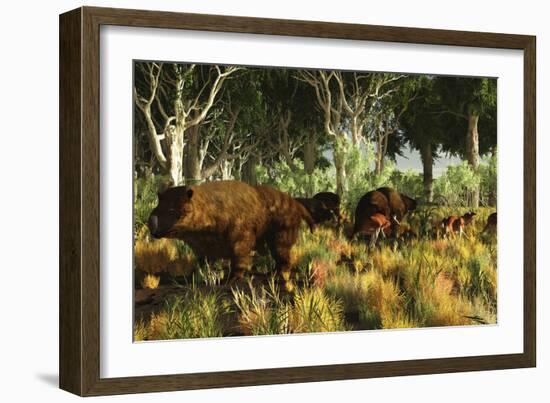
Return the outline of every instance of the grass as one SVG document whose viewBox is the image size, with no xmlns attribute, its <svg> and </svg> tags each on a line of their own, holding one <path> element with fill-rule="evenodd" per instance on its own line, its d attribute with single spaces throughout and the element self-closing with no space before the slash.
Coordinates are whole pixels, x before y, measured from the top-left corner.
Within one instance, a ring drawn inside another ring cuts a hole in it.
<svg viewBox="0 0 550 403">
<path fill-rule="evenodd" d="M 222 294 L 214 289 L 208 290 L 191 287 L 181 295 L 171 297 L 165 301 L 165 307 L 158 313 L 153 313 L 148 322 L 138 321 L 134 328 L 134 337 L 136 341 L 147 340 L 178 339 L 215 337 L 223 336 L 225 326 L 224 321 L 226 316 L 231 310 L 222 297 Z"/>
<path fill-rule="evenodd" d="M 343 302 L 326 295 L 319 287 L 304 288 L 297 291 L 293 298 L 283 298 L 272 277 L 266 287 L 256 287 L 249 281 L 248 290 L 240 289 L 233 289 L 234 300 L 238 309 L 239 321 L 243 334 L 250 335 L 322 332 L 341 331 L 346 329 L 344 319 Z"/>
<path fill-rule="evenodd" d="M 160 277 L 150 274 L 146 274 L 141 283 L 142 284 L 142 288 L 155 289 L 159 286 L 160 281 Z"/>
<path fill-rule="evenodd" d="M 425 211 L 421 210 L 406 220 L 412 228 L 424 228 L 418 238 L 400 242 L 397 247 L 390 241 L 380 242 L 375 249 L 369 249 L 364 241 L 349 242 L 344 235 L 331 228 L 318 227 L 312 235 L 304 229 L 291 253 L 293 263 L 296 288 L 292 295 L 279 290 L 273 276 L 274 261 L 268 256 L 256 254 L 254 274 L 247 275 L 245 284 L 230 286 L 226 284 L 227 266 L 224 262 L 198 264 L 190 249 L 182 242 L 171 240 L 151 240 L 142 228 L 136 230 L 135 251 L 135 265 L 143 280 L 136 286 L 147 288 L 163 287 L 162 281 L 156 283 L 161 273 L 182 284 L 178 292 L 166 298 L 161 308 L 137 319 L 134 328 L 134 340 L 148 340 L 239 335 L 254 335 L 446 326 L 489 324 L 496 323 L 497 292 L 496 235 L 480 234 L 492 209 L 479 208 L 475 219 L 466 229 L 467 237 L 450 239 L 437 238 L 431 231 L 435 222 L 452 213 L 463 214 L 467 209 L 432 208 Z"/>
</svg>

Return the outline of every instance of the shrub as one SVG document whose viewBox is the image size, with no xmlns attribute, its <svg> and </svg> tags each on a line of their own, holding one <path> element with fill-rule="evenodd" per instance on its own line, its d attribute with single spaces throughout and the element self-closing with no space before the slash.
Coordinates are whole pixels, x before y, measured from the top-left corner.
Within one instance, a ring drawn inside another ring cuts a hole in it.
<svg viewBox="0 0 550 403">
<path fill-rule="evenodd" d="M 275 280 L 272 277 L 267 287 L 262 286 L 256 289 L 250 280 L 248 284 L 248 289 L 242 288 L 232 288 L 233 299 L 239 313 L 239 322 L 242 332 L 246 335 L 279 334 L 286 334 L 292 331 L 289 320 L 291 307 L 288 302 L 282 299 L 275 284 Z"/>
<path fill-rule="evenodd" d="M 309 175 L 305 173 L 302 160 L 297 159 L 293 159 L 294 169 L 290 167 L 285 161 L 277 161 L 269 169 L 263 166 L 256 166 L 256 174 L 258 182 L 267 185 L 274 187 L 295 197 L 310 197 L 319 192 L 324 191 L 335 191 L 334 184 L 334 173 L 328 168 L 315 168 L 313 174 Z"/>
<path fill-rule="evenodd" d="M 148 218 L 152 210 L 155 206 L 157 202 L 157 192 L 164 187 L 167 182 L 167 177 L 150 175 L 150 176 L 143 178 L 134 178 L 134 232 L 137 232 L 139 229 L 147 224 Z"/>
<path fill-rule="evenodd" d="M 296 292 L 294 299 L 294 305 L 291 312 L 291 325 L 293 332 L 297 333 L 308 332 L 329 332 L 342 331 L 346 330 L 343 313 L 343 306 L 341 300 L 327 296 L 320 288 L 305 288 Z"/>
<path fill-rule="evenodd" d="M 223 336 L 225 314 L 229 314 L 229 305 L 222 297 L 221 293 L 211 290 L 204 290 L 192 287 L 182 296 L 173 296 L 166 300 L 164 309 L 157 313 L 153 313 L 148 324 L 139 324 L 134 329 L 134 338 L 145 340 L 160 340 L 217 337 Z"/>
<path fill-rule="evenodd" d="M 239 312 L 239 322 L 244 335 L 280 334 L 310 332 L 328 332 L 345 330 L 342 304 L 340 300 L 327 296 L 320 287 L 306 288 L 297 291 L 292 302 L 282 297 L 272 278 L 267 286 L 254 287 L 250 280 L 247 287 L 242 289 L 232 289 L 233 297 Z"/>
<path fill-rule="evenodd" d="M 380 273 L 375 271 L 372 271 L 362 276 L 363 286 L 366 291 L 364 300 L 361 303 L 359 309 L 359 319 L 363 326 L 369 329 L 387 328 L 408 326 L 411 323 L 402 310 L 403 299 L 397 286 L 393 281 L 384 279 Z"/>
<path fill-rule="evenodd" d="M 480 180 L 479 176 L 473 171 L 467 161 L 463 161 L 461 164 L 448 166 L 444 173 L 440 177 L 435 179 L 433 184 L 434 198 L 437 199 L 442 197 L 446 202 L 447 205 L 454 206 L 469 206 L 469 200 L 468 195 L 479 186 Z"/>
<path fill-rule="evenodd" d="M 178 257 L 178 251 L 173 241 L 166 239 L 159 239 L 161 240 L 149 241 L 136 240 L 134 247 L 134 253 L 135 265 L 137 269 L 150 274 L 158 273 L 163 271 L 167 271 L 169 267 Z"/>
<path fill-rule="evenodd" d="M 435 200 L 443 201 L 450 206 L 467 206 L 470 204 L 469 195 L 474 189 L 479 188 L 480 194 L 480 205 L 493 206 L 496 204 L 497 187 L 497 157 L 496 153 L 482 159 L 478 168 L 477 172 L 474 172 L 466 160 L 457 165 L 450 165 L 441 176 L 435 179 L 433 187 L 434 195 Z"/>
<path fill-rule="evenodd" d="M 328 279 L 325 286 L 325 291 L 327 295 L 339 300 L 342 302 L 345 313 L 354 313 L 358 312 L 359 306 L 365 298 L 366 289 L 360 280 L 360 275 L 352 273 L 346 267 L 339 266 L 338 269 L 337 274 Z"/>
</svg>

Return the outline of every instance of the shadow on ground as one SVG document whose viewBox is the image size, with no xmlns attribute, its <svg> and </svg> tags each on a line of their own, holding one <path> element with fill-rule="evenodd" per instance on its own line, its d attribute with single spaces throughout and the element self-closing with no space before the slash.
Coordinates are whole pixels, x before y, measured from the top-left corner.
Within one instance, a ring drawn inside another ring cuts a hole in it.
<svg viewBox="0 0 550 403">
<path fill-rule="evenodd" d="M 55 374 L 49 373 L 48 374 L 44 373 L 39 373 L 41 374 L 35 374 L 36 378 L 43 382 L 44 383 L 50 386 L 57 388 L 59 387 L 59 376 L 56 372 Z"/>
</svg>

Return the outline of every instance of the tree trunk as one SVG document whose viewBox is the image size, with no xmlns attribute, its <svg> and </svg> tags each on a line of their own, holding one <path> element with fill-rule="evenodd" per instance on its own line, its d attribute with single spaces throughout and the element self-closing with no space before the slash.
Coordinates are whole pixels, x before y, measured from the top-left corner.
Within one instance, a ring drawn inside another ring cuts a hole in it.
<svg viewBox="0 0 550 403">
<path fill-rule="evenodd" d="M 198 183 L 202 181 L 201 172 L 200 149 L 199 125 L 194 126 L 187 130 L 188 140 L 186 147 L 187 147 L 186 154 L 186 173 L 185 175 L 186 183 L 190 185 Z"/>
<path fill-rule="evenodd" d="M 184 140 L 184 130 L 176 126 L 171 126 L 167 131 L 166 136 L 166 140 L 168 144 L 169 156 L 169 173 L 172 186 L 180 186 L 183 182 L 183 162 Z"/>
<path fill-rule="evenodd" d="M 304 155 L 304 170 L 308 177 L 308 183 L 306 191 L 306 197 L 312 197 L 314 192 L 313 185 L 313 174 L 315 169 L 316 153 L 316 140 L 315 133 L 310 133 L 312 134 L 308 134 L 304 147 L 303 153 Z"/>
<path fill-rule="evenodd" d="M 468 116 L 468 126 L 466 142 L 466 157 L 469 164 L 473 170 L 477 173 L 479 165 L 479 138 L 478 127 L 479 115 L 471 112 Z M 475 208 L 479 207 L 479 186 L 476 186 L 471 193 L 471 206 Z"/>
<path fill-rule="evenodd" d="M 223 180 L 229 180 L 233 179 L 233 173 L 232 175 L 234 161 L 231 161 L 226 159 L 220 164 L 221 178 Z"/>
<path fill-rule="evenodd" d="M 257 164 L 257 157 L 251 155 L 248 159 L 243 165 L 241 173 L 241 180 L 246 183 L 253 186 L 257 184 L 256 168 Z"/>
<path fill-rule="evenodd" d="M 384 168 L 385 158 L 385 156 L 384 137 L 380 136 L 379 135 L 376 150 L 376 175 L 379 176 L 381 175 Z"/>
<path fill-rule="evenodd" d="M 359 146 L 361 136 L 362 128 L 360 124 L 359 123 L 359 116 L 355 114 L 352 118 L 351 131 L 352 143 L 355 147 Z"/>
<path fill-rule="evenodd" d="M 421 157 L 423 168 L 423 175 L 424 195 L 426 202 L 431 203 L 433 200 L 433 165 L 432 144 L 428 142 L 422 145 L 420 149 Z"/>
<path fill-rule="evenodd" d="M 316 144 L 314 136 L 308 136 L 306 141 L 304 145 L 304 151 L 303 149 L 304 157 L 304 168 L 305 172 L 309 175 L 313 174 L 315 169 L 316 153 Z"/>
<path fill-rule="evenodd" d="M 336 172 L 336 192 L 342 199 L 346 192 L 346 182 L 345 159 L 345 152 L 341 147 L 337 145 L 334 149 L 333 155 L 335 168 Z"/>
<path fill-rule="evenodd" d="M 383 153 L 379 150 L 377 150 L 376 161 L 376 175 L 379 176 L 381 175 L 384 169 L 384 165 L 385 161 Z"/>
</svg>

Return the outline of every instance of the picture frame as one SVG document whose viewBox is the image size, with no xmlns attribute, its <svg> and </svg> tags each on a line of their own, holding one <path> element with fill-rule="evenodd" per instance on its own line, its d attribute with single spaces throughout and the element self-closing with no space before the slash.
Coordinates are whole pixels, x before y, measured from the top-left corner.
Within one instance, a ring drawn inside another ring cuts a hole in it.
<svg viewBox="0 0 550 403">
<path fill-rule="evenodd" d="M 87 7 L 82 7 L 60 15 L 60 270 L 59 313 L 60 323 L 59 364 L 61 388 L 77 395 L 88 396 L 306 382 L 534 367 L 536 363 L 536 141 L 536 41 L 535 36 L 397 27 L 210 15 Z M 100 335 L 101 331 L 100 308 L 100 177 L 101 148 L 100 143 L 100 26 L 121 26 L 229 33 L 235 33 L 396 43 L 456 46 L 496 49 L 513 49 L 523 51 L 523 160 L 523 349 L 522 353 L 324 365 L 320 365 L 162 375 L 104 378 L 100 376 Z"/>
</svg>

